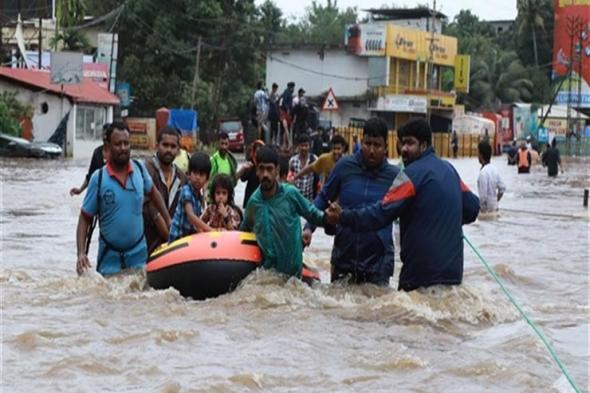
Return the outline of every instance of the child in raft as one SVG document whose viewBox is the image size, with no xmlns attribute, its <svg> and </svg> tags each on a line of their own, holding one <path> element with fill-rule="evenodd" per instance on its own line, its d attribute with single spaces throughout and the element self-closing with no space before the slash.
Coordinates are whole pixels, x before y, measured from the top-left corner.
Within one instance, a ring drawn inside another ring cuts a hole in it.
<svg viewBox="0 0 590 393">
<path fill-rule="evenodd" d="M 234 204 L 234 191 L 232 179 L 226 174 L 217 174 L 213 179 L 209 197 L 212 202 L 207 208 L 201 218 L 201 220 L 214 230 L 237 230 L 241 222 L 242 218 L 241 210 Z"/>
<path fill-rule="evenodd" d="M 168 241 L 171 242 L 183 237 L 199 232 L 207 232 L 213 229 L 200 218 L 204 204 L 202 189 L 206 186 L 211 168 L 211 163 L 208 155 L 201 152 L 197 152 L 192 155 L 189 161 L 189 183 L 183 186 L 181 190 L 179 199 L 169 232 L 169 237 Z"/>
</svg>

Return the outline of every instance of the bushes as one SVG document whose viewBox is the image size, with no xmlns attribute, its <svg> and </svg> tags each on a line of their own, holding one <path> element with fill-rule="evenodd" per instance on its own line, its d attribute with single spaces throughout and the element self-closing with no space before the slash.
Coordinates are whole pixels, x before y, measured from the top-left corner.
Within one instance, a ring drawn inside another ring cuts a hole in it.
<svg viewBox="0 0 590 393">
<path fill-rule="evenodd" d="M 30 105 L 22 103 L 16 99 L 16 93 L 10 92 L 2 92 L 0 95 L 0 132 L 1 132 L 15 136 L 21 136 L 21 128 L 19 122 L 22 118 L 32 117 L 33 113 L 33 107 Z"/>
</svg>

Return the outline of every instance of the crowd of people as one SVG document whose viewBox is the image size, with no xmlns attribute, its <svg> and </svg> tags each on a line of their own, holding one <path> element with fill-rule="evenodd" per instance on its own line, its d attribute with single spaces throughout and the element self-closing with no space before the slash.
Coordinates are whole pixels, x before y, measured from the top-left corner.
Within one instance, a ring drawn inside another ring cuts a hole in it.
<svg viewBox="0 0 590 393">
<path fill-rule="evenodd" d="M 295 82 L 289 82 L 283 92 L 279 95 L 279 85 L 273 82 L 270 93 L 259 81 L 252 99 L 251 114 L 251 122 L 256 127 L 258 138 L 267 144 L 279 146 L 281 150 L 290 150 L 302 134 L 309 134 L 316 131 L 316 124 L 311 120 L 313 113 L 313 108 L 305 95 L 306 91 L 300 87 L 295 95 Z"/>
<path fill-rule="evenodd" d="M 80 213 L 77 231 L 77 271 L 79 275 L 91 267 L 88 255 L 88 245 L 94 217 L 98 217 L 99 243 L 96 268 L 102 275 L 110 275 L 127 268 L 143 267 L 149 255 L 160 245 L 194 233 L 216 230 L 239 230 L 255 232 L 263 257 L 263 265 L 287 276 L 301 276 L 302 250 L 311 243 L 314 230 L 320 225 L 334 240 L 331 259 L 331 280 L 388 285 L 394 270 L 394 244 L 392 236 L 392 222 L 398 218 L 400 223 L 402 269 L 398 288 L 408 290 L 439 284 L 452 285 L 461 283 L 463 268 L 462 225 L 475 221 L 480 208 L 479 199 L 467 188 L 451 165 L 434 154 L 430 127 L 424 119 L 413 119 L 397 131 L 404 170 L 387 161 L 387 125 L 381 118 L 371 118 L 364 125 L 362 140 L 351 155 L 344 154 L 348 149 L 345 139 L 337 135 L 330 141 L 330 151 L 317 157 L 310 150 L 310 136 L 305 132 L 298 133 L 296 155 L 286 157 L 277 147 L 258 140 L 253 143 L 249 160 L 240 167 L 228 148 L 228 135 L 220 132 L 217 151 L 210 157 L 202 152 L 192 153 L 186 174 L 173 163 L 179 152 L 179 135 L 173 128 L 166 127 L 158 131 L 156 152 L 144 162 L 130 158 L 129 129 L 125 123 L 115 122 L 105 128 L 103 146 L 97 148 L 84 185 L 70 190 L 73 196 L 87 189 Z M 245 181 L 247 186 L 241 211 L 234 201 L 234 187 L 238 181 Z M 301 217 L 307 221 L 302 228 Z"/>
</svg>

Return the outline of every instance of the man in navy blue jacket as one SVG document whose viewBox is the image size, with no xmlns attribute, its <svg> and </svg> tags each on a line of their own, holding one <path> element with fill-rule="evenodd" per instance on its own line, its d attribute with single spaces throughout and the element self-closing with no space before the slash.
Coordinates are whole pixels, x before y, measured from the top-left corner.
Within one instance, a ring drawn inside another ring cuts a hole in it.
<svg viewBox="0 0 590 393">
<path fill-rule="evenodd" d="M 329 206 L 330 202 L 338 199 L 340 204 L 346 209 L 358 209 L 373 205 L 384 197 L 400 169 L 387 162 L 387 125 L 382 119 L 372 118 L 366 122 L 363 132 L 363 141 L 360 151 L 352 155 L 341 158 L 333 169 L 320 193 L 314 201 L 316 207 L 323 211 Z M 390 223 L 370 231 L 362 231 L 346 226 L 338 226 L 329 234 L 335 234 L 331 259 L 332 271 L 331 280 L 333 281 L 348 277 L 352 284 L 370 283 L 378 285 L 388 285 L 394 269 L 394 248 L 392 236 L 392 224 Z M 307 224 L 303 233 L 304 245 L 309 245 L 314 227 Z"/>
<path fill-rule="evenodd" d="M 431 146 L 431 130 L 425 119 L 412 119 L 397 131 L 402 143 L 401 152 L 405 168 L 396 178 L 383 199 L 372 206 L 354 210 L 342 210 L 336 202 L 332 204 L 327 217 L 328 221 L 333 224 L 339 222 L 344 226 L 349 226 L 359 231 L 376 229 L 391 224 L 395 218 L 400 218 L 401 249 L 400 255 L 403 264 L 399 281 L 399 289 L 408 291 L 437 284 L 456 285 L 462 283 L 463 269 L 463 252 L 462 225 L 473 222 L 479 213 L 479 200 L 462 181 L 455 169 L 449 163 L 438 158 Z"/>
</svg>

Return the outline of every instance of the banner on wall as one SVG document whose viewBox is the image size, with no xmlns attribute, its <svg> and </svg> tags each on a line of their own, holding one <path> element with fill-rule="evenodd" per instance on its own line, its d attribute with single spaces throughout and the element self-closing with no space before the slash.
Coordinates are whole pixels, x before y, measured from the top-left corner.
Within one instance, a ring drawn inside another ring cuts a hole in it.
<svg viewBox="0 0 590 393">
<path fill-rule="evenodd" d="M 369 23 L 367 24 L 358 24 L 346 26 L 345 44 L 348 51 L 357 55 L 364 56 L 384 56 L 386 47 L 387 29 L 386 25 Z"/>
</svg>

